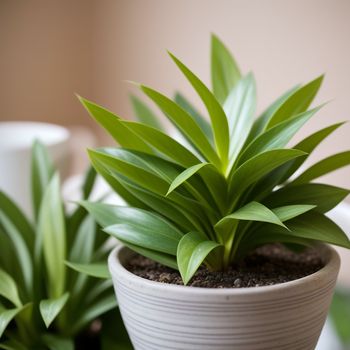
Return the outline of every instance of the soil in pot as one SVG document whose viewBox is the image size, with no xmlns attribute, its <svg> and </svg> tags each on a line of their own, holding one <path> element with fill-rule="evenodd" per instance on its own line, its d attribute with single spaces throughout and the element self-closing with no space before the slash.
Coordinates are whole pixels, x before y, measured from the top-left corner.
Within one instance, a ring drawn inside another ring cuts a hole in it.
<svg viewBox="0 0 350 350">
<path fill-rule="evenodd" d="M 322 268 L 324 264 L 320 255 L 315 248 L 310 248 L 306 249 L 301 252 L 294 252 L 279 244 L 273 244 L 260 247 L 248 255 L 245 259 L 234 265 L 224 272 L 214 272 L 210 271 L 204 267 L 200 268 L 188 284 L 189 286 L 209 288 L 233 288 L 254 287 L 272 285 L 286 282 L 301 278 L 311 274 Z M 140 255 L 135 255 L 125 267 L 134 274 L 143 278 L 159 282 L 179 285 L 183 285 L 179 272 L 170 268 L 164 266 Z"/>
</svg>

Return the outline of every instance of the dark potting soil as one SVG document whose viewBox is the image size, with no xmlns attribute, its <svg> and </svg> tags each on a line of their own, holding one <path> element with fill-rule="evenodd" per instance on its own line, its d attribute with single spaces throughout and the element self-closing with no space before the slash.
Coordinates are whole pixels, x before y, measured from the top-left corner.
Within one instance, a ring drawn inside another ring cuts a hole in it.
<svg viewBox="0 0 350 350">
<path fill-rule="evenodd" d="M 321 269 L 324 265 L 321 258 L 316 249 L 310 248 L 298 253 L 294 252 L 279 244 L 261 246 L 248 255 L 245 259 L 231 267 L 225 272 L 210 271 L 204 267 L 200 268 L 188 284 L 189 286 L 209 288 L 231 288 L 254 287 L 272 285 L 286 282 L 301 278 L 311 274 Z M 126 267 L 132 273 L 143 278 L 159 282 L 179 285 L 183 284 L 179 272 L 170 268 L 164 266 L 140 255 L 136 255 L 131 259 Z"/>
</svg>

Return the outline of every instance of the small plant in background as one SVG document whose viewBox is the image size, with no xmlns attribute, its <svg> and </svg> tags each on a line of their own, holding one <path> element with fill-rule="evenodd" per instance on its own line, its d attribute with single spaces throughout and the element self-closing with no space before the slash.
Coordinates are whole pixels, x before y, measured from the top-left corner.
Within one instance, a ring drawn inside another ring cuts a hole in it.
<svg viewBox="0 0 350 350">
<path fill-rule="evenodd" d="M 104 127 L 121 147 L 90 150 L 89 154 L 94 167 L 130 206 L 126 207 L 111 206 L 99 203 L 81 202 L 107 232 L 138 253 L 180 271 L 184 283 L 186 285 L 203 262 L 209 270 L 224 270 L 258 246 L 278 242 L 294 246 L 310 246 L 320 241 L 350 248 L 349 239 L 339 227 L 324 215 L 348 195 L 349 190 L 312 181 L 350 163 L 350 151 L 338 153 L 316 163 L 296 177 L 291 178 L 321 141 L 344 123 L 337 123 L 317 131 L 291 148 L 285 147 L 302 126 L 323 107 L 309 108 L 322 83 L 322 75 L 304 86 L 296 86 L 282 95 L 256 119 L 256 89 L 253 74 L 242 76 L 234 58 L 218 38 L 213 35 L 211 57 L 212 91 L 174 55 L 169 55 L 197 93 L 206 108 L 210 121 L 200 115 L 180 93 L 173 100 L 147 86 L 140 84 L 140 89 L 151 99 L 183 136 L 187 143 L 180 143 L 162 131 L 154 120 L 152 111 L 137 98 L 133 97 L 133 107 L 144 123 L 128 121 L 85 99 L 79 98 L 92 117 Z"/>
<path fill-rule="evenodd" d="M 34 216 L 34 223 L 31 223 L 18 206 L 1 191 L 0 194 L 0 348 L 10 350 L 46 349 L 57 350 L 65 350 L 74 349 L 74 341 L 79 334 L 88 328 L 91 322 L 116 306 L 112 285 L 105 262 L 109 250 L 106 246 L 106 234 L 99 234 L 99 228 L 83 208 L 79 207 L 71 214 L 65 213 L 61 197 L 59 177 L 50 161 L 46 149 L 37 141 L 33 146 L 32 169 L 32 192 Z M 89 197 L 97 173 L 91 169 L 86 175 L 82 190 L 85 200 Z"/>
<path fill-rule="evenodd" d="M 336 332 L 342 344 L 344 350 L 349 349 L 350 345 L 350 294 L 350 290 L 346 288 L 338 288 L 334 294 L 333 299 L 330 310 L 330 317 L 334 326 Z"/>
</svg>

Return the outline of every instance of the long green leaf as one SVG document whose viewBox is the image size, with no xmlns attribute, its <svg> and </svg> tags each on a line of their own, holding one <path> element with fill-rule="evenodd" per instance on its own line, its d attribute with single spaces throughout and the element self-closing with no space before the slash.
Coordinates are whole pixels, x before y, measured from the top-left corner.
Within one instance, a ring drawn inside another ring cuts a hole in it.
<svg viewBox="0 0 350 350">
<path fill-rule="evenodd" d="M 195 220 L 196 218 L 192 216 L 185 210 L 175 203 L 169 200 L 165 197 L 161 196 L 146 190 L 136 185 L 129 182 L 123 182 L 123 179 L 122 182 L 127 189 L 141 201 L 146 204 L 149 208 L 149 210 L 154 211 L 162 215 L 166 218 L 172 222 L 183 231 L 186 232 L 190 230 L 194 230 L 196 226 Z M 137 207 L 143 209 L 143 207 Z"/>
<path fill-rule="evenodd" d="M 316 205 L 315 211 L 322 213 L 329 211 L 343 200 L 350 192 L 350 190 L 324 184 L 308 183 L 309 184 L 304 184 L 292 186 L 285 186 L 273 192 L 264 199 L 263 203 L 270 207 L 277 207 L 287 205 L 298 204 L 303 203 L 311 205 Z"/>
<path fill-rule="evenodd" d="M 244 163 L 236 170 L 232 174 L 230 181 L 230 187 L 229 194 L 230 198 L 237 198 L 252 184 L 279 166 L 294 158 L 304 155 L 305 153 L 298 150 L 290 149 L 278 149 L 264 152 L 255 156 Z"/>
<path fill-rule="evenodd" d="M 142 100 L 137 97 L 131 94 L 130 98 L 133 109 L 138 121 L 142 122 L 143 125 L 146 125 L 155 128 L 159 130 L 163 130 L 163 128 L 158 118 L 153 112 Z"/>
<path fill-rule="evenodd" d="M 293 219 L 288 222 L 288 226 L 290 230 L 287 234 L 292 236 L 309 239 L 317 241 L 320 241 L 348 248 L 350 248 L 350 242 L 346 234 L 332 221 L 324 215 L 313 211 L 311 211 Z M 274 225 L 269 228 L 269 233 L 274 234 L 278 234 L 285 235 L 287 233 Z"/>
<path fill-rule="evenodd" d="M 163 154 L 172 160 L 185 167 L 188 167 L 198 163 L 199 159 L 192 153 L 186 148 L 172 138 L 158 130 L 149 126 L 138 123 L 132 122 L 122 122 L 126 126 L 136 134 L 140 136 L 143 140 Z"/>
<path fill-rule="evenodd" d="M 85 263 L 91 261 L 93 255 L 95 239 L 96 239 L 96 226 L 95 222 L 92 217 L 87 216 L 82 223 L 79 228 L 69 253 L 69 259 L 76 262 Z"/>
<path fill-rule="evenodd" d="M 88 199 L 92 191 L 96 180 L 97 174 L 95 170 L 91 165 L 87 170 L 84 175 L 84 178 L 82 188 L 83 199 Z"/>
<path fill-rule="evenodd" d="M 211 74 L 212 86 L 213 92 L 218 101 L 222 104 L 224 103 L 228 95 L 238 82 L 240 80 L 241 76 L 240 70 L 235 60 L 232 55 L 222 42 L 216 35 L 211 35 Z"/>
<path fill-rule="evenodd" d="M 94 160 L 100 161 L 110 172 L 114 176 L 124 176 L 129 180 L 146 189 L 161 196 L 165 196 L 170 184 L 181 171 L 177 165 L 160 158 L 145 154 L 123 149 L 107 149 L 98 151 L 89 151 L 90 157 Z M 181 190 L 170 193 L 169 198 L 185 209 L 196 215 L 203 216 L 203 209 L 199 203 L 186 191 L 184 194 Z"/>
<path fill-rule="evenodd" d="M 61 296 L 59 298 L 42 300 L 39 305 L 40 312 L 46 326 L 48 328 L 50 325 L 62 310 L 68 301 L 69 295 L 68 291 Z"/>
<path fill-rule="evenodd" d="M 314 205 L 309 205 L 303 204 L 305 205 L 291 205 L 279 207 L 272 209 L 274 213 L 282 222 L 287 221 L 305 213 L 311 210 L 316 208 L 316 206 Z"/>
<path fill-rule="evenodd" d="M 10 301 L 17 307 L 22 307 L 22 303 L 19 297 L 16 283 L 12 277 L 5 271 L 0 268 L 0 296 L 2 296 Z"/>
<path fill-rule="evenodd" d="M 21 232 L 22 236 L 25 241 L 28 248 L 32 253 L 34 246 L 34 239 L 35 235 L 34 230 L 32 225 L 22 211 L 16 205 L 4 192 L 0 191 L 0 209 L 4 214 L 12 223 L 17 228 L 18 232 Z"/>
<path fill-rule="evenodd" d="M 64 262 L 66 255 L 66 239 L 65 222 L 63 210 L 63 206 L 60 193 L 59 175 L 55 174 L 45 192 L 42 202 L 39 214 L 38 227 L 38 244 L 37 249 L 40 249 L 40 239 L 42 242 L 43 252 L 47 270 L 48 289 L 50 298 L 59 298 L 63 293 L 65 284 L 66 268 Z"/>
<path fill-rule="evenodd" d="M 255 221 L 266 222 L 281 226 L 287 228 L 280 219 L 278 215 L 264 205 L 260 203 L 256 202 L 251 202 L 240 208 L 233 213 L 226 216 L 219 221 L 215 226 L 218 227 L 225 225 L 231 221 L 244 220 L 251 221 Z"/>
<path fill-rule="evenodd" d="M 211 127 L 209 123 L 206 118 L 202 116 L 188 100 L 180 92 L 176 92 L 175 94 L 174 101 L 183 109 L 190 115 L 191 115 L 206 136 L 210 142 L 213 141 L 213 135 Z"/>
<path fill-rule="evenodd" d="M 103 163 L 98 160 L 99 159 L 91 155 L 90 160 L 92 164 L 96 170 L 104 179 L 108 183 L 112 190 L 114 190 L 125 202 L 131 206 L 134 206 L 140 208 L 146 209 L 148 208 L 144 203 L 139 200 L 133 195 L 121 184 L 120 180 L 115 177 L 111 175 L 107 168 L 103 164 Z"/>
<path fill-rule="evenodd" d="M 223 107 L 228 120 L 229 130 L 229 138 L 230 142 L 229 149 L 229 155 L 230 165 L 232 165 L 244 144 L 254 121 L 254 115 L 256 107 L 256 87 L 254 78 L 252 74 L 248 74 L 247 76 L 239 81 L 235 87 L 229 94 L 225 102 Z"/>
<path fill-rule="evenodd" d="M 49 183 L 54 172 L 53 164 L 50 159 L 47 151 L 45 147 L 39 141 L 35 141 L 32 148 L 31 173 L 31 180 L 32 200 L 34 212 L 34 216 L 37 220 L 41 202 L 46 188 Z"/>
<path fill-rule="evenodd" d="M 110 274 L 106 263 L 89 263 L 91 264 L 85 263 L 87 264 L 75 263 L 66 261 L 66 265 L 68 266 L 72 269 L 80 273 L 82 273 L 92 277 L 100 278 L 105 279 L 110 278 Z"/>
<path fill-rule="evenodd" d="M 307 153 L 310 155 L 314 150 L 322 141 L 339 127 L 344 124 L 344 122 L 340 122 L 324 128 L 312 134 L 306 138 L 301 141 L 296 145 L 292 148 L 298 149 Z M 308 158 L 307 157 L 300 157 L 296 159 L 285 165 L 283 172 L 284 173 L 281 179 L 281 182 L 288 180 L 303 163 Z"/>
<path fill-rule="evenodd" d="M 98 105 L 79 96 L 78 97 L 80 101 L 92 117 L 102 126 L 106 129 L 106 130 L 114 139 L 120 145 L 127 148 L 143 151 L 144 152 L 153 153 L 152 149 L 141 139 L 127 128 L 120 123 L 120 118 L 111 112 L 104 108 Z"/>
<path fill-rule="evenodd" d="M 252 141 L 242 153 L 239 157 L 237 164 L 237 167 L 243 163 L 255 155 L 256 155 L 265 151 L 274 149 L 283 148 L 291 139 L 300 128 L 322 107 L 318 107 L 312 110 L 302 113 L 295 117 L 289 119 L 271 128 L 257 137 L 254 141 Z M 299 149 L 297 146 L 295 149 Z"/>
<path fill-rule="evenodd" d="M 221 165 L 220 160 L 202 130 L 188 113 L 174 102 L 170 99 L 158 92 L 148 87 L 141 85 L 142 90 L 149 98 L 153 100 L 169 119 L 180 131 L 185 137 L 198 151 L 201 155 L 218 167 Z"/>
<path fill-rule="evenodd" d="M 267 129 L 268 129 L 279 123 L 307 110 L 317 93 L 321 85 L 323 80 L 323 76 L 321 76 L 300 88 L 291 95 L 278 109 L 271 117 L 267 125 Z"/>
<path fill-rule="evenodd" d="M 14 258 L 19 265 L 23 276 L 24 286 L 25 287 L 23 291 L 25 295 L 30 295 L 32 290 L 33 278 L 33 266 L 30 252 L 24 240 L 21 232 L 19 232 L 16 226 L 0 211 L 0 222 L 4 228 L 6 233 L 12 242 L 15 249 L 16 254 Z"/>
<path fill-rule="evenodd" d="M 109 226 L 104 229 L 105 232 L 125 242 L 164 253 L 175 255 L 178 242 L 181 239 L 182 235 L 165 225 L 164 226 L 152 218 L 149 220 L 145 220 L 150 224 L 155 222 L 158 227 L 155 227 L 142 225 L 134 219 L 134 223 L 122 223 Z"/>
<path fill-rule="evenodd" d="M 177 262 L 181 276 L 185 285 L 188 283 L 203 262 L 211 251 L 221 245 L 217 242 L 205 240 L 199 233 L 195 232 L 190 232 L 185 235 L 182 238 L 179 242 L 177 249 Z"/>
<path fill-rule="evenodd" d="M 282 104 L 299 88 L 299 86 L 295 86 L 287 91 L 282 95 L 267 108 L 255 121 L 252 127 L 246 142 L 246 144 L 248 144 L 256 137 L 262 133 L 265 129 L 267 124 L 271 118 Z"/>
<path fill-rule="evenodd" d="M 121 240 L 122 244 L 139 254 L 152 260 L 153 260 L 173 269 L 178 270 L 178 267 L 175 256 L 173 255 L 163 253 L 150 249 L 138 246 L 132 244 Z"/>
<path fill-rule="evenodd" d="M 201 169 L 205 166 L 209 165 L 209 163 L 199 163 L 188 168 L 178 175 L 172 182 L 170 186 L 166 195 L 168 195 L 194 175 Z"/>
<path fill-rule="evenodd" d="M 24 307 L 17 307 L 19 308 L 4 310 L 0 310 L 0 340 L 2 336 L 8 325 L 23 308 Z"/>
<path fill-rule="evenodd" d="M 173 54 L 169 53 L 171 57 L 175 63 L 186 77 L 198 94 L 206 107 L 211 120 L 211 123 L 214 135 L 214 138 L 217 150 L 224 167 L 227 165 L 228 158 L 229 144 L 229 132 L 228 125 L 225 113 L 219 103 L 214 96 L 210 91 L 197 76 L 190 71 L 181 61 L 176 58 Z"/>
<path fill-rule="evenodd" d="M 177 242 L 182 236 L 182 234 L 176 227 L 160 216 L 144 210 L 121 206 L 115 206 L 99 203 L 81 202 L 81 205 L 83 205 L 100 225 L 107 228 L 106 232 L 109 233 L 118 238 L 129 243 L 143 246 L 142 244 L 138 244 L 130 240 L 134 238 L 134 233 L 137 237 L 138 232 L 143 235 L 150 238 L 159 235 L 160 237 L 166 237 L 171 242 Z M 126 227 L 117 227 L 120 225 L 130 225 L 130 234 L 124 232 Z M 158 250 L 154 247 L 150 246 L 149 242 L 143 247 L 151 249 Z M 126 235 L 130 239 L 125 239 Z M 170 244 L 172 247 L 173 243 Z"/>
<path fill-rule="evenodd" d="M 301 184 L 309 182 L 321 176 L 338 169 L 345 166 L 350 165 L 350 151 L 346 151 L 344 152 L 338 153 L 324 159 L 318 162 L 306 170 L 294 180 L 293 179 L 292 184 Z"/>
</svg>

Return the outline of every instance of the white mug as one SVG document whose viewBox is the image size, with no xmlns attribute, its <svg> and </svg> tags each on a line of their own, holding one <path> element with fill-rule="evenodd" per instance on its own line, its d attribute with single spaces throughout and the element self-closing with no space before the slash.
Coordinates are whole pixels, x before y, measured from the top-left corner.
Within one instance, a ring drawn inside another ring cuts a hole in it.
<svg viewBox="0 0 350 350">
<path fill-rule="evenodd" d="M 0 122 L 0 190 L 4 192 L 20 206 L 28 216 L 32 216 L 31 193 L 31 148 L 34 140 L 38 139 L 46 146 L 50 155 L 56 166 L 60 171 L 60 173 L 66 174 L 68 170 L 69 145 L 68 145 L 70 134 L 66 128 L 53 124 L 34 122 L 25 122 L 19 121 L 17 122 Z"/>
</svg>

